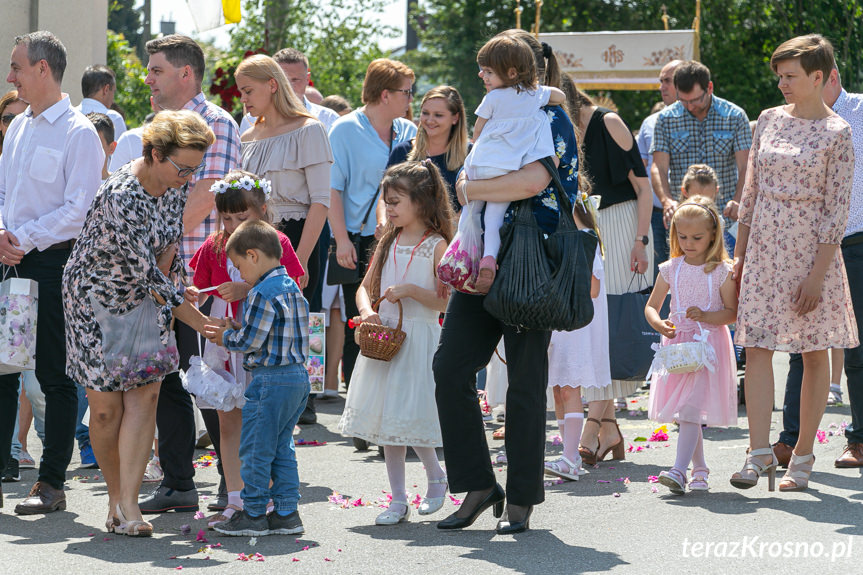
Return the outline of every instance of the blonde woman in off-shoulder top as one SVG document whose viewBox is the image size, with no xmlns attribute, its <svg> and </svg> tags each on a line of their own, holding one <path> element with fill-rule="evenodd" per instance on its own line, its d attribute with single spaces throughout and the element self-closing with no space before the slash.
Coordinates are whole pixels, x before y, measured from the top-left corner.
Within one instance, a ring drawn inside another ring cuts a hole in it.
<svg viewBox="0 0 863 575">
<path fill-rule="evenodd" d="M 326 132 L 322 124 L 310 114 L 292 90 L 282 69 L 271 57 L 256 55 L 245 60 L 238 66 L 235 77 L 246 111 L 258 118 L 251 129 L 242 134 L 241 167 L 271 181 L 273 190 L 268 202 L 271 218 L 277 229 L 288 236 L 306 273 L 300 280 L 300 284 L 309 298 L 320 273 L 317 247 L 318 239 L 327 217 L 330 197 L 330 168 L 333 158 Z"/>
</svg>

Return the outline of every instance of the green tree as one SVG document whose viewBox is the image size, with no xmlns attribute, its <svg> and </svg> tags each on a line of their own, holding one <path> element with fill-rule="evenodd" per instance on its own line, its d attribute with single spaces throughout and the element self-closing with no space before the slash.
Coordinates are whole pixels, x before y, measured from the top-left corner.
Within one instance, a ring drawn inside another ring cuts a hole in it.
<svg viewBox="0 0 863 575">
<path fill-rule="evenodd" d="M 150 92 L 149 88 L 144 82 L 147 71 L 138 58 L 133 49 L 122 35 L 108 30 L 107 65 L 115 72 L 117 88 L 115 98 L 116 103 L 124 112 L 127 125 L 131 128 L 140 125 L 145 117 L 151 110 L 149 102 Z"/>
<path fill-rule="evenodd" d="M 137 0 L 112 0 L 109 2 L 108 25 L 108 29 L 122 35 L 132 48 L 137 46 L 143 30 L 142 13 L 140 9 L 136 9 Z"/>
<path fill-rule="evenodd" d="M 783 41 L 800 34 L 819 32 L 830 38 L 837 50 L 837 61 L 846 89 L 863 88 L 863 0 L 841 0 L 805 3 L 798 0 L 711 0 L 702 2 L 701 27 L 701 60 L 711 69 L 716 94 L 740 105 L 753 120 L 762 109 L 780 104 L 782 100 L 769 67 L 770 54 Z M 514 26 L 514 0 L 504 3 L 487 0 L 423 0 L 416 24 L 421 43 L 421 53 L 410 56 L 419 71 L 434 83 L 450 83 L 462 92 L 468 109 L 477 106 L 483 90 L 475 78 L 475 54 L 480 45 L 493 34 Z M 673 29 L 690 28 L 695 16 L 695 0 L 545 0 L 542 9 L 541 32 L 569 32 L 662 29 L 662 5 L 667 7 Z M 609 94 L 630 126 L 636 129 L 659 97 L 656 91 L 616 91 Z M 522 23 L 527 28 L 534 20 L 535 3 L 528 0 L 523 2 Z"/>
<path fill-rule="evenodd" d="M 382 27 L 363 16 L 364 12 L 382 11 L 387 4 L 384 0 L 247 0 L 243 7 L 243 21 L 234 28 L 231 43 L 231 56 L 219 62 L 224 72 L 231 75 L 244 54 L 260 50 L 270 54 L 286 47 L 292 47 L 304 52 L 309 59 L 315 86 L 324 94 L 340 94 L 356 105 L 360 104 L 362 83 L 369 61 L 387 55 L 378 45 L 376 38 L 394 35 L 394 31 L 388 27 Z M 229 87 L 232 79 L 227 81 Z"/>
</svg>

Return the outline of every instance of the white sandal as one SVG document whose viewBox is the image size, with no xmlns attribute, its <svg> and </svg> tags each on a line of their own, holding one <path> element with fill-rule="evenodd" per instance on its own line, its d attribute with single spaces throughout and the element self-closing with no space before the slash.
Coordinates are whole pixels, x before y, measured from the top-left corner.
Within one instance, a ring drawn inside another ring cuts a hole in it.
<svg viewBox="0 0 863 575">
<path fill-rule="evenodd" d="M 802 491 L 807 489 L 810 476 L 815 460 L 814 452 L 804 456 L 799 456 L 792 451 L 791 457 L 788 468 L 779 485 L 779 491 Z"/>
<path fill-rule="evenodd" d="M 671 468 L 670 470 L 660 472 L 658 479 L 659 483 L 669 488 L 670 492 L 677 495 L 681 495 L 685 494 L 686 478 L 685 474 L 675 468 Z"/>
<path fill-rule="evenodd" d="M 709 489 L 708 479 L 709 475 L 709 469 L 702 467 L 693 468 L 692 475 L 689 485 L 690 491 L 708 491 Z"/>
<path fill-rule="evenodd" d="M 580 476 L 586 473 L 582 466 L 582 461 L 579 455 L 576 458 L 576 462 L 571 461 L 563 455 L 558 459 L 544 464 L 545 470 L 545 474 L 559 477 L 573 481 L 578 481 Z"/>
<path fill-rule="evenodd" d="M 434 513 L 441 509 L 445 501 L 448 487 L 448 481 L 446 477 L 439 479 L 433 479 L 428 481 L 429 484 L 443 484 L 447 485 L 442 496 L 438 497 L 424 497 L 418 509 L 418 515 L 429 515 Z"/>
<path fill-rule="evenodd" d="M 409 518 L 411 509 L 407 502 L 408 501 L 396 501 L 394 500 L 390 502 L 390 506 L 395 505 L 404 505 L 405 509 L 404 513 L 398 513 L 389 509 L 389 508 L 380 513 L 375 520 L 375 525 L 395 525 L 403 521 L 407 521 Z"/>
</svg>

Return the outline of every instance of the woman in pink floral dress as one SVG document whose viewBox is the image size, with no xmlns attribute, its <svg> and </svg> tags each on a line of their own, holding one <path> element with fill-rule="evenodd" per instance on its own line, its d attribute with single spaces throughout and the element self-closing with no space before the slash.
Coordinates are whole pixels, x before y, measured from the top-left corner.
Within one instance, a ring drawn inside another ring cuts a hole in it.
<svg viewBox="0 0 863 575">
<path fill-rule="evenodd" d="M 787 471 L 780 485 L 780 491 L 806 490 L 814 461 L 813 444 L 829 393 L 828 349 L 857 347 L 858 337 L 840 246 L 848 215 L 854 160 L 850 126 L 822 102 L 822 87 L 834 64 L 832 45 L 818 34 L 785 41 L 772 55 L 771 64 L 788 105 L 765 110 L 759 118 L 750 155 L 740 211 L 734 273 L 739 282 L 742 275 L 736 342 L 746 348 L 747 359 L 745 387 L 750 436 L 750 451 L 743 469 L 732 476 L 731 484 L 739 488 L 751 488 L 765 472 L 772 491 L 777 461 L 770 447 L 769 434 L 774 391 L 773 386 L 772 357 L 774 351 L 802 353 L 804 368 L 801 398 L 800 434 Z"/>
</svg>

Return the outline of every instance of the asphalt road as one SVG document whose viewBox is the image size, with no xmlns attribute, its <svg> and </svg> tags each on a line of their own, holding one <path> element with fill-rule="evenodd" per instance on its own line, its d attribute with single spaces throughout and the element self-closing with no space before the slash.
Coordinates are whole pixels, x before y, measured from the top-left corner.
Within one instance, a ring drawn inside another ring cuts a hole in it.
<svg viewBox="0 0 863 575">
<path fill-rule="evenodd" d="M 231 538 L 205 531 L 206 542 L 196 540 L 206 523 L 190 514 L 170 513 L 154 517 L 155 536 L 148 540 L 103 533 L 108 495 L 98 471 L 78 469 L 77 455 L 70 466 L 67 485 L 68 510 L 46 516 L 18 517 L 11 511 L 35 480 L 36 471 L 24 471 L 21 483 L 3 484 L 7 504 L 0 514 L 0 573 L 118 574 L 176 570 L 216 573 L 538 573 L 791 573 L 818 569 L 818 575 L 859 573 L 863 550 L 863 480 L 860 470 L 838 470 L 831 465 L 845 444 L 843 436 L 832 436 L 849 417 L 848 406 L 830 407 L 822 424 L 826 442 L 816 444 L 816 470 L 810 490 L 803 493 L 769 493 L 765 481 L 748 492 L 731 488 L 727 478 L 743 465 L 747 443 L 746 428 L 705 429 L 705 448 L 711 471 L 710 492 L 674 496 L 648 479 L 673 464 L 676 430 L 669 425 L 669 442 L 635 442 L 635 437 L 648 437 L 656 426 L 645 418 L 646 394 L 641 394 L 620 419 L 621 429 L 632 449 L 625 461 L 605 462 L 577 482 L 547 485 L 547 500 L 532 514 L 532 531 L 514 536 L 496 536 L 492 514 L 486 513 L 470 529 L 460 532 L 440 532 L 434 523 L 456 509 L 450 501 L 432 518 L 412 516 L 410 522 L 393 527 L 377 527 L 373 523 L 387 488 L 385 466 L 375 450 L 359 452 L 336 431 L 343 400 L 319 403 L 319 424 L 303 428 L 300 438 L 327 445 L 298 447 L 302 496 L 300 511 L 307 531 L 303 537 L 281 536 Z M 216 491 L 218 477 L 214 466 L 196 470 L 202 507 Z M 424 472 L 416 458 L 408 459 L 408 492 L 424 494 Z M 774 362 L 777 378 L 776 405 L 781 407 L 787 356 L 778 353 Z M 548 456 L 559 453 L 554 425 L 549 422 Z M 773 411 L 773 440 L 781 427 L 781 411 Z M 331 503 L 334 492 L 362 505 Z M 30 453 L 39 458 L 39 441 L 32 433 Z M 493 450 L 503 444 L 490 438 L 495 424 L 489 424 L 489 443 Z M 183 535 L 184 524 L 192 530 Z"/>
</svg>

